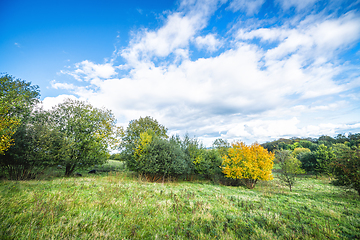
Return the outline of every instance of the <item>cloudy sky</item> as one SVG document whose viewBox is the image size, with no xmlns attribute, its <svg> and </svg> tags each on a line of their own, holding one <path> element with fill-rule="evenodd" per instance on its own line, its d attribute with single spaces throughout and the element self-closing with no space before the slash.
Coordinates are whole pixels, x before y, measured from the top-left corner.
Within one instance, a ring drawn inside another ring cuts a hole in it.
<svg viewBox="0 0 360 240">
<path fill-rule="evenodd" d="M 317 137 L 324 134 L 334 136 L 339 133 L 360 132 L 360 0 L 240 0 L 120 1 L 103 0 L 99 1 L 48 1 L 6 0 L 0 2 L 0 71 L 39 85 L 44 108 L 49 108 L 68 97 L 86 100 L 96 106 L 111 109 L 117 118 L 118 124 L 126 127 L 129 121 L 140 117 L 151 116 L 167 127 L 171 134 L 197 136 L 207 147 L 217 138 L 232 140 L 239 139 L 249 143 L 256 141 L 260 143 L 284 137 Z"/>
</svg>

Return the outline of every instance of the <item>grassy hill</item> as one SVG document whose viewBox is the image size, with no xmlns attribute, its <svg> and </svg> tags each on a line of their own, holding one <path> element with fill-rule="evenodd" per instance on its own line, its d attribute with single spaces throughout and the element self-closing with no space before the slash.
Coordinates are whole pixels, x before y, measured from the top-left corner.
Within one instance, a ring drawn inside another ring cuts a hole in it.
<svg viewBox="0 0 360 240">
<path fill-rule="evenodd" d="M 317 179 L 305 176 L 291 192 L 277 181 L 261 182 L 252 191 L 241 187 L 218 186 L 204 181 L 191 182 L 152 183 L 144 181 L 128 172 L 118 171 L 114 172 L 105 172 L 95 175 L 85 174 L 81 177 L 59 178 L 44 178 L 48 180 L 16 181 L 0 181 L 0 239 L 356 239 L 360 238 L 360 200 L 355 192 L 343 190 L 330 184 L 328 179 Z M 103 167 L 103 169 L 123 169 L 122 164 L 114 161 Z"/>
</svg>

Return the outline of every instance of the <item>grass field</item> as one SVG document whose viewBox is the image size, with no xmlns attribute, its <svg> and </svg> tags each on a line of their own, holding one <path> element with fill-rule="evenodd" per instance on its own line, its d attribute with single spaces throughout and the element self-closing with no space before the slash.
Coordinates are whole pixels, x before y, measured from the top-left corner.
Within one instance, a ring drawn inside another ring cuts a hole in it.
<svg viewBox="0 0 360 240">
<path fill-rule="evenodd" d="M 252 191 L 241 187 L 232 187 L 212 184 L 204 181 L 190 182 L 152 183 L 143 181 L 134 175 L 125 171 L 121 162 L 109 162 L 103 169 L 113 168 L 118 171 L 91 175 L 84 172 L 83 177 L 73 177 L 65 178 L 57 177 L 28 181 L 0 181 L 0 239 L 360 239 L 360 199 L 355 192 L 343 190 L 330 184 L 328 179 L 303 178 L 291 193 L 277 181 L 261 182 Z"/>
</svg>

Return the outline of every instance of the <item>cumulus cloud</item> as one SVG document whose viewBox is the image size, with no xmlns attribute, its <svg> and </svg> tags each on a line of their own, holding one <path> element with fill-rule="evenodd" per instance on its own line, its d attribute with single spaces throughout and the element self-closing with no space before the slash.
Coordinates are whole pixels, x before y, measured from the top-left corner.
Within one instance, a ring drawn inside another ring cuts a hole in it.
<svg viewBox="0 0 360 240">
<path fill-rule="evenodd" d="M 109 78 L 115 75 L 116 73 L 116 69 L 113 65 L 112 63 L 96 64 L 87 60 L 86 60 L 79 63 L 75 64 L 76 71 L 61 71 L 61 73 L 66 74 L 68 74 L 72 76 L 79 81 L 83 80 L 88 81 L 95 78 Z"/>
<path fill-rule="evenodd" d="M 163 26 L 155 30 L 143 29 L 135 33 L 129 45 L 118 53 L 125 61 L 124 65 L 116 66 L 112 63 L 97 64 L 86 60 L 75 65 L 73 69 L 62 72 L 89 84 L 85 88 L 66 83 L 52 82 L 52 88 L 72 91 L 77 97 L 88 100 L 97 107 L 104 106 L 113 110 L 119 121 L 125 125 L 130 120 L 150 115 L 169 128 L 171 133 L 196 135 L 208 145 L 217 137 L 229 139 L 240 139 L 248 141 L 265 141 L 280 137 L 293 136 L 312 136 L 320 134 L 331 134 L 344 129 L 357 129 L 359 123 L 348 123 L 357 119 L 360 115 L 349 115 L 349 121 L 342 124 L 336 114 L 327 115 L 337 109 L 344 109 L 353 104 L 346 96 L 357 95 L 351 91 L 360 85 L 358 74 L 343 81 L 338 81 L 337 77 L 352 66 L 337 60 L 340 53 L 360 40 L 360 18 L 356 13 L 350 12 L 338 18 L 332 17 L 310 16 L 300 21 L 293 27 L 286 25 L 269 28 L 246 29 L 241 26 L 233 36 L 229 30 L 229 39 L 218 40 L 217 34 L 202 34 L 202 30 L 206 27 L 211 16 L 223 2 L 213 1 L 182 1 L 178 10 L 167 15 Z M 211 57 L 192 59 L 190 49 L 192 45 L 214 52 L 223 44 L 228 47 Z M 232 1 L 229 6 L 235 9 L 235 4 L 249 11 L 254 11 L 247 4 L 258 2 Z M 63 99 L 64 94 L 56 98 L 45 98 L 44 104 L 50 105 Z M 128 70 L 124 76 L 117 75 L 117 69 Z M 320 118 L 326 122 L 316 121 Z M 300 9 L 304 6 L 295 5 Z"/>
<path fill-rule="evenodd" d="M 212 34 L 209 34 L 205 36 L 199 36 L 195 38 L 195 42 L 198 48 L 200 49 L 204 48 L 208 50 L 209 52 L 213 52 L 217 50 L 222 44 L 221 41 L 216 38 L 216 35 Z"/>
<path fill-rule="evenodd" d="M 57 105 L 63 102 L 64 102 L 64 100 L 69 98 L 75 100 L 79 100 L 79 98 L 78 98 L 73 95 L 70 95 L 64 94 L 56 97 L 47 97 L 42 101 L 42 105 L 45 110 L 48 110 Z M 82 99 L 80 100 L 84 100 L 86 99 Z"/>
</svg>

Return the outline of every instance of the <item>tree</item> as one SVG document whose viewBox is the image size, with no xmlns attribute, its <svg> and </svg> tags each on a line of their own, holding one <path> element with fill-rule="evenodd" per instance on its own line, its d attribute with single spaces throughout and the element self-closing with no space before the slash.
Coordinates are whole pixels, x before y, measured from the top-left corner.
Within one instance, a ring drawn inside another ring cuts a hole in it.
<svg viewBox="0 0 360 240">
<path fill-rule="evenodd" d="M 20 125 L 20 122 L 30 114 L 33 106 L 38 102 L 39 91 L 38 90 L 38 86 L 33 86 L 29 83 L 19 79 L 15 79 L 15 78 L 7 74 L 0 76 L 0 155 L 4 154 L 7 149 L 14 144 L 14 139 L 11 138 L 15 133 L 17 129 Z"/>
<path fill-rule="evenodd" d="M 17 180 L 21 180 L 30 179 L 43 172 L 47 167 L 55 165 L 59 157 L 57 149 L 61 144 L 63 140 L 57 131 L 51 128 L 48 113 L 39 109 L 34 109 L 30 116 L 26 118 L 13 136 L 16 142 L 3 157 L 1 155 L 1 166 L 5 175 L 10 179 Z"/>
<path fill-rule="evenodd" d="M 308 173 L 317 173 L 316 170 L 317 162 L 316 157 L 314 152 L 301 152 L 303 153 L 299 153 L 296 157 L 301 161 L 302 168 Z"/>
<path fill-rule="evenodd" d="M 332 170 L 331 166 L 331 162 L 335 159 L 335 155 L 331 147 L 328 147 L 323 144 L 321 144 L 315 153 L 315 157 L 317 162 L 315 169 L 316 173 L 318 174 L 322 174 L 331 175 Z"/>
<path fill-rule="evenodd" d="M 130 145 L 133 147 L 132 145 L 140 138 L 140 134 L 147 131 L 149 128 L 153 131 L 155 135 L 160 137 L 161 138 L 167 138 L 167 128 L 166 128 L 162 125 L 158 123 L 158 121 L 154 119 L 149 116 L 147 116 L 144 118 L 140 117 L 139 119 L 133 120 L 130 121 L 128 127 L 126 128 L 125 133 L 122 139 L 122 143 L 121 147 L 125 147 Z"/>
<path fill-rule="evenodd" d="M 336 160 L 332 163 L 334 170 L 334 174 L 336 179 L 335 184 L 338 185 L 347 187 L 356 190 L 360 197 L 360 149 L 352 150 L 348 149 L 343 152 L 337 156 Z"/>
<path fill-rule="evenodd" d="M 280 169 L 281 170 L 279 175 L 278 176 L 279 179 L 287 185 L 290 189 L 291 192 L 293 187 L 297 180 L 297 175 L 305 173 L 305 172 L 301 167 L 301 161 L 294 157 L 290 150 L 283 150 L 276 153 L 276 158 L 279 163 Z"/>
<path fill-rule="evenodd" d="M 295 148 L 292 153 L 293 156 L 296 157 L 297 157 L 297 155 L 306 153 L 307 152 L 311 152 L 310 149 L 306 148 Z"/>
<path fill-rule="evenodd" d="M 73 173 L 75 169 L 83 168 L 97 164 L 101 164 L 108 158 L 109 147 L 112 147 L 118 143 L 118 138 L 121 133 L 122 129 L 115 126 L 116 121 L 111 111 L 94 107 L 88 103 L 81 101 L 68 99 L 56 106 L 50 111 L 53 127 L 62 135 L 64 140 L 59 152 L 61 156 L 60 164 L 65 166 L 65 175 L 68 176 Z"/>
<path fill-rule="evenodd" d="M 126 129 L 122 138 L 122 142 L 119 146 L 121 150 L 121 158 L 125 160 L 129 169 L 133 171 L 137 171 L 137 167 L 136 156 L 134 152 L 138 145 L 141 137 L 141 134 L 144 133 L 150 131 L 152 136 L 156 136 L 162 139 L 168 138 L 167 134 L 167 129 L 162 125 L 158 123 L 158 121 L 148 116 L 144 118 L 140 117 L 139 119 L 131 120 L 127 128 Z"/>
<path fill-rule="evenodd" d="M 222 169 L 224 174 L 229 178 L 236 179 L 244 179 L 246 186 L 251 189 L 254 188 L 258 180 L 272 180 L 273 178 L 272 173 L 274 154 L 268 151 L 262 147 L 257 143 L 252 144 L 251 146 L 247 146 L 242 142 L 234 142 L 228 152 L 228 156 L 223 157 Z"/>
<path fill-rule="evenodd" d="M 230 147 L 230 144 L 226 141 L 228 140 L 224 140 L 220 138 L 217 139 L 213 142 L 212 147 L 217 150 L 221 157 L 225 156 L 225 154 L 226 156 Z"/>
<path fill-rule="evenodd" d="M 7 150 L 14 144 L 14 139 L 13 141 L 12 137 L 15 133 L 17 128 L 20 123 L 20 119 L 19 119 L 15 117 L 11 117 L 7 116 L 8 112 L 8 108 L 3 102 L 1 98 L 0 100 L 0 155 L 4 155 Z"/>
<path fill-rule="evenodd" d="M 150 129 L 148 131 L 140 134 L 140 139 L 136 145 L 134 152 L 134 157 L 135 161 L 132 165 L 132 167 L 135 171 L 145 175 L 148 180 L 152 181 L 156 181 L 160 179 L 164 182 L 166 178 L 171 177 L 176 178 L 189 173 L 189 168 L 188 163 L 185 158 L 185 155 L 177 141 L 163 139 L 159 137 Z"/>
</svg>

